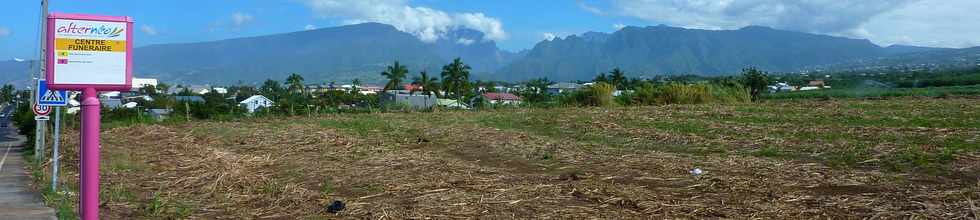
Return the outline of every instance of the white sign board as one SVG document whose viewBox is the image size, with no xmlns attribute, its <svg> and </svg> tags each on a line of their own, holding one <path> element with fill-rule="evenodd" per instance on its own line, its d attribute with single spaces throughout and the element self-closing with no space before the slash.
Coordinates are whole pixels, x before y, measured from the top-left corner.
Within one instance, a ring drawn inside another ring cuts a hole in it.
<svg viewBox="0 0 980 220">
<path fill-rule="evenodd" d="M 47 79 L 52 88 L 66 88 L 79 89 L 85 87 L 96 87 L 100 89 L 120 89 L 131 85 L 131 29 L 132 23 L 127 17 L 111 17 L 76 15 L 54 15 L 49 17 L 48 36 L 48 72 Z"/>
</svg>

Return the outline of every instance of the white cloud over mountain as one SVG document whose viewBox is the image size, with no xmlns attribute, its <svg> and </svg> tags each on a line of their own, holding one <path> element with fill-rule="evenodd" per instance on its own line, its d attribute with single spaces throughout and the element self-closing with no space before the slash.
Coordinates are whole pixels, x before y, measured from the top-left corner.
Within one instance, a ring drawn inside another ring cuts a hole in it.
<svg viewBox="0 0 980 220">
<path fill-rule="evenodd" d="M 694 0 L 686 1 L 664 0 L 613 0 L 613 6 L 624 15 L 671 25 L 713 29 L 728 29 L 741 27 L 749 25 L 761 25 L 784 29 L 789 29 L 808 32 L 835 33 L 850 31 L 878 14 L 899 8 L 915 0 L 818 0 L 796 1 L 774 0 L 744 0 L 740 1 L 730 0 Z"/>
<path fill-rule="evenodd" d="M 976 13 L 980 7 L 980 1 L 974 0 L 925 0 L 908 4 L 895 10 L 884 13 L 870 20 L 860 27 L 869 34 L 869 38 L 877 43 L 885 45 L 894 44 L 909 44 L 927 46 L 958 47 L 970 47 L 980 45 L 980 13 Z"/>
<path fill-rule="evenodd" d="M 236 27 L 240 27 L 254 20 L 254 16 L 250 14 L 241 12 L 236 12 L 231 15 L 231 21 L 232 25 Z"/>
<path fill-rule="evenodd" d="M 153 27 L 145 24 L 140 26 L 140 31 L 150 36 L 155 36 L 159 34 L 158 31 Z"/>
<path fill-rule="evenodd" d="M 453 13 L 425 7 L 409 5 L 406 0 L 305 0 L 306 5 L 321 17 L 328 18 L 337 18 L 344 19 L 344 23 L 351 24 L 367 22 L 376 22 L 389 24 L 402 31 L 414 34 L 422 40 L 428 42 L 433 42 L 444 37 L 446 33 L 457 27 L 463 27 L 473 29 L 484 33 L 486 40 L 503 40 L 508 38 L 508 34 L 503 30 L 503 26 L 499 19 L 487 16 L 481 13 Z"/>
</svg>

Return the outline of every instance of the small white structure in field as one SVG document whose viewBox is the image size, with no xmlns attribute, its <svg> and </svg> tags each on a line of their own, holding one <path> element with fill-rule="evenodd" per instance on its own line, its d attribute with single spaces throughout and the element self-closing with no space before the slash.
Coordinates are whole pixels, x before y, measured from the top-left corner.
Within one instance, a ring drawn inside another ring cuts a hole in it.
<svg viewBox="0 0 980 220">
<path fill-rule="evenodd" d="M 219 87 L 216 87 L 212 88 L 213 91 L 219 94 L 227 94 L 228 92 L 227 88 Z"/>
<path fill-rule="evenodd" d="M 158 80 L 154 78 L 138 78 L 134 77 L 131 82 L 132 84 L 132 91 L 137 91 L 142 88 L 149 86 L 157 87 L 158 85 Z"/>
<path fill-rule="evenodd" d="M 273 106 L 273 101 L 264 96 L 260 95 L 254 95 L 240 102 L 240 104 L 246 108 L 249 113 L 253 113 L 260 108 L 268 108 Z"/>
</svg>

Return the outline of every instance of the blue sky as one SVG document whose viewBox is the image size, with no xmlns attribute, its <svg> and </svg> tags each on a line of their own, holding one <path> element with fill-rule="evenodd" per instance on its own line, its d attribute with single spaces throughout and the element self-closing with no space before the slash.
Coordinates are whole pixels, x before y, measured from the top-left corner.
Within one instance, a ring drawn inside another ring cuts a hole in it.
<svg viewBox="0 0 980 220">
<path fill-rule="evenodd" d="M 761 25 L 790 30 L 858 38 L 867 38 L 880 45 L 903 44 L 944 47 L 968 47 L 980 44 L 979 15 L 971 11 L 980 7 L 980 1 L 972 0 L 818 0 L 804 1 L 762 0 L 746 1 L 724 0 L 709 1 L 641 0 L 329 0 L 145 0 L 133 1 L 111 0 L 51 0 L 50 10 L 59 12 L 133 16 L 136 22 L 136 45 L 205 41 L 297 31 L 301 31 L 308 27 L 322 28 L 369 21 L 391 24 L 424 40 L 436 37 L 448 27 L 461 26 L 483 31 L 503 49 L 512 50 L 528 49 L 548 36 L 564 36 L 591 31 L 613 32 L 621 25 L 645 26 L 662 24 L 692 28 L 717 29 L 733 29 L 748 25 Z M 0 60 L 35 57 L 40 0 L 16 0 L 4 2 L 4 13 L 0 13 Z"/>
<path fill-rule="evenodd" d="M 192 42 L 271 34 L 304 30 L 309 25 L 319 28 L 345 25 L 348 18 L 322 16 L 314 11 L 305 2 L 292 0 L 272 1 L 244 0 L 172 1 L 128 1 L 106 0 L 66 1 L 51 0 L 50 11 L 59 12 L 133 16 L 136 24 L 135 46 L 164 43 Z M 507 33 L 507 38 L 496 42 L 501 48 L 509 50 L 527 49 L 543 39 L 544 33 L 574 34 L 592 30 L 609 32 L 614 31 L 613 24 L 629 18 L 617 19 L 598 16 L 579 9 L 576 2 L 504 0 L 486 1 L 465 0 L 455 1 L 424 0 L 411 2 L 411 7 L 425 7 L 450 12 L 477 12 L 499 19 Z M 34 57 L 39 13 L 39 2 L 24 0 L 3 3 L 10 9 L 0 14 L 0 27 L 10 32 L 0 37 L 0 60 Z M 532 14 L 535 19 L 528 19 Z"/>
</svg>

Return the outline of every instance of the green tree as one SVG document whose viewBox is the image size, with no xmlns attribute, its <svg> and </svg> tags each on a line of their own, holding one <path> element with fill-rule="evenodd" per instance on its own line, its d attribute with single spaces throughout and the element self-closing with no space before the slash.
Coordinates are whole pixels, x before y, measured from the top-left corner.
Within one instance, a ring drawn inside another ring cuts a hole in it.
<svg viewBox="0 0 980 220">
<path fill-rule="evenodd" d="M 261 93 L 274 101 L 278 101 L 278 99 L 282 96 L 283 90 L 281 84 L 277 81 L 271 79 L 267 79 L 260 88 Z"/>
<path fill-rule="evenodd" d="M 155 86 L 151 85 L 146 85 L 139 89 L 139 91 L 141 94 L 150 95 L 156 95 L 158 92 L 157 88 Z"/>
<path fill-rule="evenodd" d="M 408 69 L 397 61 L 395 61 L 393 65 L 387 67 L 385 71 L 380 74 L 384 76 L 389 80 L 385 86 L 383 90 L 387 91 L 388 90 L 392 90 L 396 89 L 401 85 L 402 81 L 406 76 L 408 72 Z"/>
<path fill-rule="evenodd" d="M 520 96 L 524 98 L 527 102 L 532 103 L 537 103 L 541 102 L 546 101 L 549 97 L 547 93 L 547 87 L 554 83 L 546 78 L 539 78 L 530 80 L 524 83 L 526 88 L 518 92 Z"/>
<path fill-rule="evenodd" d="M 595 77 L 592 81 L 596 83 L 601 82 L 609 82 L 609 80 L 608 76 L 604 73 L 601 73 Z"/>
<path fill-rule="evenodd" d="M 761 71 L 753 67 L 743 69 L 742 74 L 742 83 L 749 89 L 752 101 L 758 101 L 762 93 L 767 87 L 769 83 L 769 80 L 766 72 Z"/>
<path fill-rule="evenodd" d="M 417 85 L 422 87 L 422 92 L 427 95 L 431 95 L 438 90 L 438 79 L 435 77 L 430 77 L 426 71 L 422 71 L 419 76 L 413 78 L 413 84 Z"/>
<path fill-rule="evenodd" d="M 460 58 L 455 58 L 452 63 L 444 66 L 441 73 L 442 79 L 442 86 L 447 95 L 451 94 L 456 97 L 456 101 L 461 101 L 464 95 L 469 89 L 469 76 L 471 67 L 463 63 Z"/>
<path fill-rule="evenodd" d="M 158 83 L 158 85 L 156 87 L 157 92 L 160 93 L 164 94 L 168 94 L 169 91 L 171 87 L 171 85 L 164 83 Z"/>
<path fill-rule="evenodd" d="M 6 84 L 1 87 L 0 88 L 0 102 L 5 102 L 3 103 L 14 101 L 15 94 L 14 93 L 16 92 L 14 87 L 10 84 Z"/>
<path fill-rule="evenodd" d="M 293 73 L 293 74 L 289 75 L 286 80 L 286 84 L 288 85 L 289 92 L 294 93 L 305 93 L 304 85 L 303 80 L 304 82 L 304 79 L 301 75 Z"/>
<path fill-rule="evenodd" d="M 485 92 L 498 92 L 496 89 L 497 83 L 494 81 L 485 81 L 483 85 L 485 89 Z"/>
<path fill-rule="evenodd" d="M 350 89 L 351 94 L 358 94 L 362 83 L 359 78 L 356 78 L 352 81 L 351 86 L 351 91 Z"/>
</svg>

